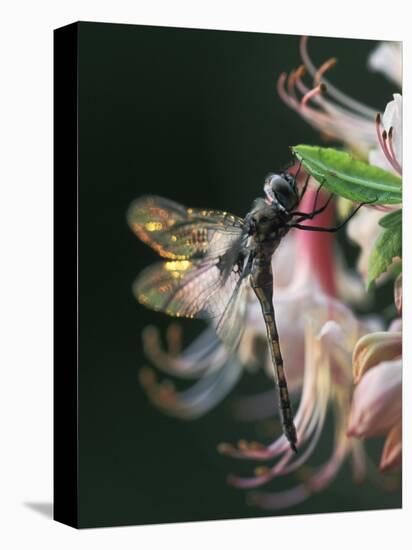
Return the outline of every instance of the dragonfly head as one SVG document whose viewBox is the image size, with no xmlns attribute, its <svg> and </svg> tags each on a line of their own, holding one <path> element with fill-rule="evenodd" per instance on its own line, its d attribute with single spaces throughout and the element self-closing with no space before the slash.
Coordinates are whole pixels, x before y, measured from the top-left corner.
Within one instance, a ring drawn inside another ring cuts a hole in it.
<svg viewBox="0 0 412 550">
<path fill-rule="evenodd" d="M 285 172 L 281 174 L 272 174 L 268 175 L 265 181 L 264 189 L 267 199 L 270 203 L 279 205 L 282 211 L 291 212 L 297 205 L 299 201 L 299 197 L 296 184 L 296 179 L 290 173 Z"/>
</svg>

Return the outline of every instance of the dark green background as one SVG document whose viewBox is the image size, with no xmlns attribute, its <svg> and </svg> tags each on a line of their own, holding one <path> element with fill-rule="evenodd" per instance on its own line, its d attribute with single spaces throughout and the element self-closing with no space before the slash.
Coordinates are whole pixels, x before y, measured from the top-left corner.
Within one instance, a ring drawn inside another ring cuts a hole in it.
<svg viewBox="0 0 412 550">
<path fill-rule="evenodd" d="M 270 515 L 245 506 L 245 493 L 225 485 L 227 472 L 251 471 L 252 464 L 242 464 L 218 455 L 216 445 L 221 441 L 233 441 L 251 433 L 251 427 L 236 424 L 231 418 L 229 398 L 203 419 L 188 423 L 166 417 L 149 404 L 137 381 L 137 371 L 145 362 L 141 345 L 141 331 L 150 322 L 166 328 L 169 320 L 138 305 L 131 294 L 131 284 L 141 268 L 154 260 L 156 255 L 136 239 L 126 224 L 125 213 L 132 200 L 142 194 L 153 192 L 192 206 L 225 209 L 244 216 L 254 198 L 261 194 L 263 179 L 268 172 L 281 170 L 290 160 L 288 146 L 298 143 L 321 143 L 319 136 L 277 98 L 276 81 L 279 73 L 299 66 L 298 37 L 277 35 L 86 23 L 79 24 L 79 260 L 80 339 L 79 398 L 79 522 L 82 527 L 247 517 Z M 394 90 L 383 78 L 366 72 L 366 57 L 376 43 L 368 41 L 312 38 L 308 44 L 317 63 L 333 55 L 340 59 L 333 73 L 334 82 L 350 94 L 382 110 Z M 347 464 L 329 490 L 284 513 L 310 513 L 400 506 L 400 492 L 386 493 L 368 481 L 362 488 L 353 486 Z M 265 377 L 247 375 L 233 393 L 242 393 L 269 385 Z M 196 322 L 184 324 L 188 340 L 200 329 Z M 282 479 L 275 488 L 287 487 Z M 329 450 L 327 441 L 320 457 Z"/>
</svg>

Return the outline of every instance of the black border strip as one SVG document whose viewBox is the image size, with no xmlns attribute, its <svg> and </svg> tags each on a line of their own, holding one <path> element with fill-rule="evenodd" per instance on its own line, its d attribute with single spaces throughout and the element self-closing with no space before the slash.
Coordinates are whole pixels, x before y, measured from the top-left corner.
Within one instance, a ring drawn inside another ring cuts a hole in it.
<svg viewBox="0 0 412 550">
<path fill-rule="evenodd" d="M 78 151 L 77 142 L 78 118 L 78 23 L 54 30 L 54 222 L 54 428 L 54 519 L 74 527 L 78 527 L 78 408 L 77 397 L 78 375 L 78 310 L 77 306 L 78 264 L 77 244 L 78 226 L 77 208 L 78 196 Z"/>
</svg>

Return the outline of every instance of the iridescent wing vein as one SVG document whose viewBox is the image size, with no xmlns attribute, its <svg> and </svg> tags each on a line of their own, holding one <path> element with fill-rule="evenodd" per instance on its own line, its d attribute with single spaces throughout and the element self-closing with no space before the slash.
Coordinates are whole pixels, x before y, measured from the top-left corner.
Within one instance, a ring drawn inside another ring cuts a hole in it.
<svg viewBox="0 0 412 550">
<path fill-rule="evenodd" d="M 160 197 L 146 196 L 134 202 L 128 212 L 128 222 L 132 229 L 141 240 L 153 248 L 161 256 L 170 260 L 152 265 L 143 271 L 134 284 L 133 289 L 138 300 L 147 307 L 177 317 L 183 317 L 213 319 L 218 334 L 228 347 L 233 347 L 241 336 L 246 305 L 248 271 L 244 269 L 245 262 L 239 262 L 239 254 L 244 237 L 244 220 L 222 211 L 202 210 L 186 208 L 172 201 Z"/>
</svg>

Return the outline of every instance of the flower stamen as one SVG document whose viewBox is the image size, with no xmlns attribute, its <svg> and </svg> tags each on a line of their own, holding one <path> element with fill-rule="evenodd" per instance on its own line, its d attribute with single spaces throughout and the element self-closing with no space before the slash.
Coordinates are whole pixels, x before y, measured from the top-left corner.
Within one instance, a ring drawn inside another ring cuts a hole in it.
<svg viewBox="0 0 412 550">
<path fill-rule="evenodd" d="M 304 108 L 311 99 L 326 92 L 326 85 L 322 83 L 320 83 L 314 88 L 305 94 L 301 100 L 300 104 L 301 108 Z"/>
<path fill-rule="evenodd" d="M 394 170 L 400 174 L 402 174 L 402 169 L 394 154 L 393 146 L 392 141 L 393 129 L 394 128 L 390 127 L 389 134 L 384 128 L 382 132 L 382 127 L 383 127 L 380 113 L 377 113 L 376 118 L 376 130 L 379 143 L 383 153 L 390 164 L 394 169 Z"/>
<path fill-rule="evenodd" d="M 341 103 L 343 105 L 362 116 L 368 118 L 374 116 L 373 110 L 360 102 L 355 100 L 347 95 L 341 92 L 327 81 L 323 78 L 323 82 L 328 86 L 328 91 L 330 96 Z M 300 43 L 300 51 L 301 57 L 308 72 L 315 78 L 318 71 L 312 61 L 308 53 L 307 48 L 308 36 L 303 36 Z"/>
<path fill-rule="evenodd" d="M 295 88 L 296 82 L 299 77 L 299 67 L 298 69 L 291 71 L 287 79 L 287 90 L 290 96 L 291 96 L 297 101 L 296 93 L 295 92 Z"/>
<path fill-rule="evenodd" d="M 316 84 L 320 83 L 323 75 L 337 64 L 337 59 L 335 58 L 330 58 L 321 65 L 321 66 L 317 71 L 314 78 L 314 84 Z"/>
<path fill-rule="evenodd" d="M 402 174 L 402 168 L 399 163 L 396 157 L 393 147 L 393 134 L 394 128 L 391 126 L 389 130 L 388 137 L 388 145 L 394 164 L 395 169 L 396 169 L 399 174 Z"/>
<path fill-rule="evenodd" d="M 279 95 L 284 102 L 288 105 L 293 107 L 296 106 L 291 96 L 287 93 L 286 88 L 286 82 L 288 78 L 287 74 L 284 72 L 285 73 L 281 73 L 278 79 L 277 84 L 277 90 Z"/>
</svg>

